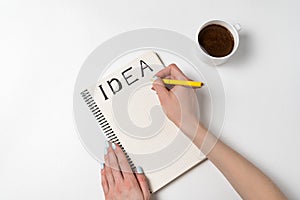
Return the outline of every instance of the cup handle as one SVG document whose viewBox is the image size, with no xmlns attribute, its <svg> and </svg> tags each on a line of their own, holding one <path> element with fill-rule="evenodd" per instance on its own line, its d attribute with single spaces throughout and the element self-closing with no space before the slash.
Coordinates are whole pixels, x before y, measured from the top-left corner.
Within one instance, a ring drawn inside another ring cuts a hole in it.
<svg viewBox="0 0 300 200">
<path fill-rule="evenodd" d="M 238 31 L 236 32 L 240 32 L 242 29 L 241 25 L 238 23 L 232 26 L 234 26 L 234 28 Z"/>
</svg>

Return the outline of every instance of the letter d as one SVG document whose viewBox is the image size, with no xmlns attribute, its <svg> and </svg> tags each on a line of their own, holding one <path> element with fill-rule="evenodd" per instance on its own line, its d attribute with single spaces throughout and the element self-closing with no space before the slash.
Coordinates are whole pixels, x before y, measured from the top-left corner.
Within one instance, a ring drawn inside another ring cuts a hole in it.
<svg viewBox="0 0 300 200">
<path fill-rule="evenodd" d="M 113 79 L 107 81 L 108 84 L 110 88 L 114 95 L 122 89 L 122 85 L 120 81 L 118 79 L 114 78 L 111 78 Z M 113 87 L 112 84 L 114 82 L 115 82 L 119 85 L 113 84 Z"/>
</svg>

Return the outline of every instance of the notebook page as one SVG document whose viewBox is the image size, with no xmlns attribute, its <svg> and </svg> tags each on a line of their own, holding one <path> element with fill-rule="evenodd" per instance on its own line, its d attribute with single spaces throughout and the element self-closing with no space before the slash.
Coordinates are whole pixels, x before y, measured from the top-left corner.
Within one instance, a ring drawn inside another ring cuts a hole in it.
<svg viewBox="0 0 300 200">
<path fill-rule="evenodd" d="M 153 193 L 193 166 L 205 158 L 205 157 L 199 150 L 164 114 L 155 91 L 151 90 L 152 84 L 150 80 L 154 74 L 164 67 L 157 54 L 152 51 L 144 54 L 130 63 L 121 67 L 118 71 L 102 79 L 94 87 L 88 88 L 113 131 L 133 162 L 135 166 L 142 166 L 149 181 L 151 189 Z"/>
</svg>

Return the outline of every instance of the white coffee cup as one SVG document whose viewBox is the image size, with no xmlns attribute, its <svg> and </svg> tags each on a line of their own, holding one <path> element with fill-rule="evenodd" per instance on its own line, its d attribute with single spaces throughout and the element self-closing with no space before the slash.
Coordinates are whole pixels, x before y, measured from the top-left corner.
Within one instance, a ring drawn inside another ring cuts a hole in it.
<svg viewBox="0 0 300 200">
<path fill-rule="evenodd" d="M 202 25 L 197 33 L 196 38 L 197 43 L 199 48 L 198 49 L 199 51 L 198 56 L 200 56 L 200 59 L 205 62 L 212 65 L 220 65 L 228 61 L 228 60 L 236 51 L 239 45 L 239 36 L 238 32 L 241 30 L 241 26 L 238 24 L 232 25 L 232 24 L 222 20 L 209 20 Z M 224 27 L 231 32 L 232 35 L 234 40 L 234 45 L 232 50 L 228 55 L 221 57 L 215 57 L 208 54 L 201 46 L 198 41 L 198 36 L 201 30 L 203 29 L 207 26 L 213 24 L 220 25 Z"/>
</svg>

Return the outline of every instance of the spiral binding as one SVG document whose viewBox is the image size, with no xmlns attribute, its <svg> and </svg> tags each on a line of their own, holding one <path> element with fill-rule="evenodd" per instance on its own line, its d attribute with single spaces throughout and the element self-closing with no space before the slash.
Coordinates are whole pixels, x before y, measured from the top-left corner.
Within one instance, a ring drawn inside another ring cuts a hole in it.
<svg viewBox="0 0 300 200">
<path fill-rule="evenodd" d="M 83 99 L 93 114 L 98 124 L 101 128 L 103 132 L 108 140 L 109 141 L 113 143 L 118 144 L 123 151 L 125 155 L 132 170 L 134 171 L 137 169 L 136 168 L 134 164 L 124 148 L 121 143 L 117 136 L 114 132 L 109 124 L 109 123 L 105 118 L 105 117 L 99 108 L 91 95 L 88 90 L 89 89 L 86 89 L 80 93 Z"/>
</svg>

